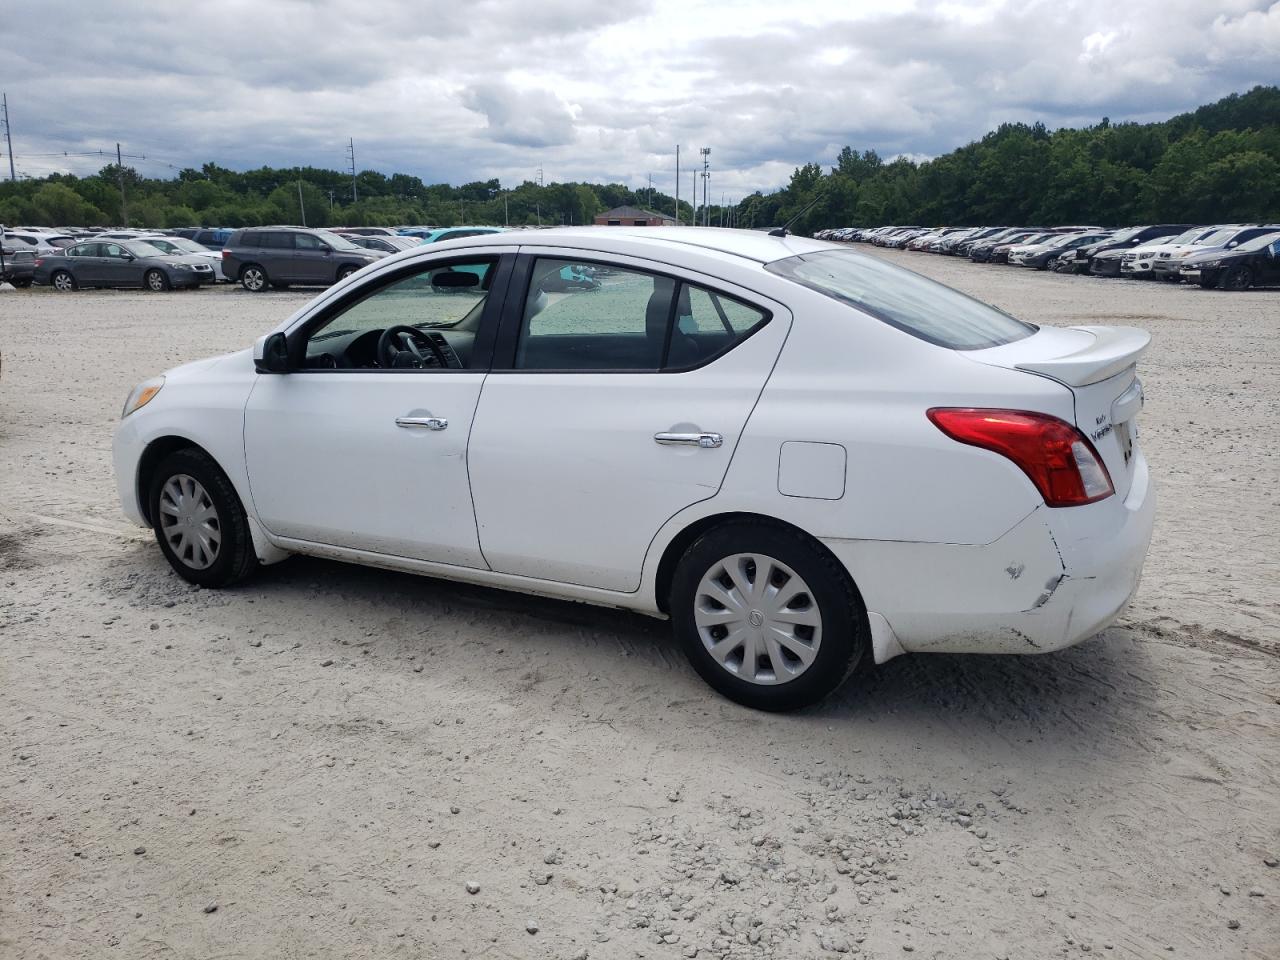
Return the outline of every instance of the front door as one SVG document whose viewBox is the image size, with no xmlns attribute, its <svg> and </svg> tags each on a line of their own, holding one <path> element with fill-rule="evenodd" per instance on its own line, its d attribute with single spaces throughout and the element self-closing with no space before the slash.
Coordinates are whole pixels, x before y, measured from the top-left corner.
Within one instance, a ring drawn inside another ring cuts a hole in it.
<svg viewBox="0 0 1280 960">
<path fill-rule="evenodd" d="M 549 255 L 524 258 L 513 282 L 497 357 L 480 399 L 469 451 L 472 489 L 484 557 L 495 571 L 625 592 L 638 590 L 645 554 L 654 535 L 677 511 L 717 494 L 740 435 L 785 338 L 790 316 L 785 309 L 740 290 L 705 285 L 692 275 L 656 274 L 640 263 Z"/>
<path fill-rule="evenodd" d="M 292 233 L 295 246 L 291 277 L 300 283 L 331 283 L 335 280 L 336 270 L 334 256 L 330 247 L 319 238 L 310 234 Z"/>
<path fill-rule="evenodd" d="M 142 270 L 135 264 L 134 258 L 117 242 L 104 242 L 101 247 L 106 256 L 102 258 L 102 272 L 99 282 L 104 285 L 116 287 L 140 286 Z"/>
<path fill-rule="evenodd" d="M 455 274 L 455 265 L 411 266 L 387 279 L 375 278 L 290 333 L 290 352 L 299 368 L 288 374 L 260 374 L 245 410 L 245 449 L 252 501 L 259 520 L 276 537 L 306 542 L 483 569 L 467 475 L 467 440 L 490 359 L 489 340 L 499 304 L 487 298 L 499 258 L 486 255 L 465 260 L 467 282 L 440 283 L 440 273 Z M 401 327 L 399 335 L 382 336 L 391 327 Z"/>
</svg>

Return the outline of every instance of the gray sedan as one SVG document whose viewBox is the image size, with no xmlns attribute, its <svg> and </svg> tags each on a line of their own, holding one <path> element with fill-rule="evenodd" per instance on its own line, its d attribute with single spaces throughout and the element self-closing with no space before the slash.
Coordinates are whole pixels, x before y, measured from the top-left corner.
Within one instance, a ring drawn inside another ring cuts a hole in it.
<svg viewBox="0 0 1280 960">
<path fill-rule="evenodd" d="M 47 285 L 64 292 L 86 287 L 140 287 L 148 290 L 159 291 L 180 287 L 194 287 L 214 281 L 214 273 L 207 258 L 196 256 L 172 256 L 145 242 L 133 240 L 93 240 L 74 245 L 55 255 L 46 255 L 38 258 L 33 277 L 35 283 Z"/>
</svg>

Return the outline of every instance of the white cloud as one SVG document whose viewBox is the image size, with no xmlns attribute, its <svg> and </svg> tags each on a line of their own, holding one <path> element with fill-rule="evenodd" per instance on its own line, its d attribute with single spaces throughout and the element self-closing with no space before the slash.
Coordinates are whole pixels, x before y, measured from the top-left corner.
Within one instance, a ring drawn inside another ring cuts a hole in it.
<svg viewBox="0 0 1280 960">
<path fill-rule="evenodd" d="M 39 156 L 124 146 L 144 173 L 159 174 L 208 160 L 240 168 L 264 164 L 343 167 L 347 137 L 355 138 L 360 164 L 455 183 L 497 177 L 509 184 L 530 178 L 541 165 L 547 180 L 620 180 L 639 187 L 652 172 L 659 187 L 670 192 L 676 142 L 691 162 L 698 146 L 712 146 L 713 193 L 734 196 L 782 185 L 794 167 L 811 160 L 830 165 L 841 144 L 889 155 L 933 156 L 980 136 L 1000 121 L 1041 119 L 1051 127 L 1111 119 L 1163 117 L 1275 78 L 1280 55 L 1280 2 L 1252 0 L 1162 0 L 1158 8 L 1109 0 L 931 0 L 887 5 L 877 0 L 820 0 L 796 6 L 763 1 L 633 0 L 594 6 L 573 0 L 402 3 L 395 0 L 329 0 L 192 4 L 123 0 L 6 21 L 6 77 L 18 164 L 25 173 L 97 170 L 105 158 Z"/>
</svg>

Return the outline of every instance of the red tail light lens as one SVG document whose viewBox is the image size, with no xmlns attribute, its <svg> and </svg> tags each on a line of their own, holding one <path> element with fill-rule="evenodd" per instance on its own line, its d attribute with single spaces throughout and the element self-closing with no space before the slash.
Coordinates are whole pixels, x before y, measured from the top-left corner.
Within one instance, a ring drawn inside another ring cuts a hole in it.
<svg viewBox="0 0 1280 960">
<path fill-rule="evenodd" d="M 224 248 L 221 252 L 222 257 L 224 260 L 229 258 L 232 252 L 229 248 Z"/>
<path fill-rule="evenodd" d="M 931 408 L 926 415 L 946 435 L 959 442 L 990 450 L 1012 460 L 1032 481 L 1049 507 L 1075 506 L 1094 502 L 1113 495 L 1114 487 L 1104 463 L 1086 437 L 1073 426 L 1053 416 L 1027 411 L 975 408 Z"/>
<path fill-rule="evenodd" d="M 34 266 L 37 267 L 41 266 L 43 262 L 43 258 L 36 258 L 34 261 Z"/>
</svg>

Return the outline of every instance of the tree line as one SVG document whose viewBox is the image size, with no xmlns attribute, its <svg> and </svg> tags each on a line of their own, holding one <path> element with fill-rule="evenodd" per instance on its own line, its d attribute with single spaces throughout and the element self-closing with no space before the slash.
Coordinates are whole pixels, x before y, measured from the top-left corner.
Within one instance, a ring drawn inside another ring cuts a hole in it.
<svg viewBox="0 0 1280 960">
<path fill-rule="evenodd" d="M 1223 222 L 1280 220 L 1280 87 L 1259 86 L 1165 121 L 1145 124 L 1101 122 L 1088 128 L 1048 130 L 1043 124 L 1005 124 L 976 141 L 928 161 L 884 160 L 874 151 L 845 147 L 828 170 L 813 162 L 796 169 L 784 189 L 747 196 L 732 211 L 739 226 L 766 227 L 792 221 L 796 233 L 828 227 L 897 224 L 1095 224 L 1107 226 L 1148 222 Z M 676 200 L 660 191 L 634 190 L 622 184 L 525 182 L 505 190 L 496 178 L 461 185 L 427 184 L 416 176 L 361 170 L 353 182 L 348 173 L 311 167 L 236 171 L 209 162 L 169 178 L 146 178 L 130 166 L 109 165 L 87 178 L 64 174 L 0 183 L 0 224 L 152 227 L 235 226 L 306 222 L 309 226 L 425 224 L 582 224 L 614 206 L 633 205 L 673 213 Z M 682 200 L 679 216 L 689 223 L 694 209 Z M 712 205 L 709 219 L 716 224 L 727 211 Z"/>
</svg>

